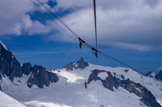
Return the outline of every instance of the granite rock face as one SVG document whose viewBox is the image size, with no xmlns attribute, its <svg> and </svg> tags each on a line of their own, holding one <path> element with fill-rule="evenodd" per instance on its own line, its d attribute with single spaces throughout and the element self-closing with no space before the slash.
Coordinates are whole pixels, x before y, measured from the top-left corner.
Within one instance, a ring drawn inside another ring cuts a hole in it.
<svg viewBox="0 0 162 107">
<path fill-rule="evenodd" d="M 103 86 L 108 89 L 112 91 L 114 91 L 114 88 L 119 89 L 117 88 L 122 87 L 126 90 L 131 93 L 133 93 L 142 99 L 139 99 L 146 105 L 149 107 L 161 107 L 159 103 L 156 100 L 152 93 L 146 88 L 141 85 L 142 84 L 136 83 L 128 79 L 124 80 L 124 79 L 122 80 L 112 75 L 111 72 L 102 70 L 96 70 L 98 69 L 94 70 L 93 70 L 88 80 L 88 84 L 92 81 L 100 80 Z M 108 76 L 107 75 L 106 79 L 103 79 L 98 76 L 99 73 L 104 73 L 102 72 L 106 72 Z"/>
<path fill-rule="evenodd" d="M 20 64 L 10 50 L 5 47 L 4 44 L 3 45 L 0 41 L 0 74 L 3 76 L 8 76 L 11 81 L 15 80 L 14 79 L 14 77 L 21 77 L 22 75 L 21 66 Z"/>
<path fill-rule="evenodd" d="M 50 82 L 57 82 L 58 80 L 58 79 L 57 75 L 51 72 L 45 71 L 47 70 L 43 67 L 38 65 L 35 65 L 32 67 L 31 63 L 24 63 L 21 68 L 21 66 L 20 64 L 10 50 L 0 41 L 0 79 L 1 81 L 2 77 L 7 77 L 12 81 L 13 81 L 15 77 L 21 77 L 23 75 L 30 75 L 30 79 L 29 77 L 27 84 L 28 84 L 28 87 L 32 87 L 33 85 L 37 85 L 38 87 L 42 88 L 45 86 L 43 85 L 48 86 L 50 85 Z M 1 91 L 1 87 L 0 85 L 0 89 Z"/>
<path fill-rule="evenodd" d="M 28 81 L 27 82 L 29 88 L 30 88 L 34 85 L 36 85 L 40 88 L 44 88 L 42 87 L 47 86 L 47 88 L 50 84 L 50 82 L 57 82 L 58 80 L 58 78 L 56 74 L 46 71 L 47 70 L 43 67 L 39 65 L 34 65 L 31 69 L 31 74 Z"/>
<path fill-rule="evenodd" d="M 85 67 L 89 66 L 88 62 L 85 62 L 83 58 L 82 58 L 78 61 L 67 64 L 64 68 L 66 68 L 66 70 L 80 69 L 84 69 Z"/>
<path fill-rule="evenodd" d="M 53 83 L 53 82 L 57 82 L 59 80 L 57 75 L 53 73 L 49 72 L 48 73 L 49 81 Z"/>
<path fill-rule="evenodd" d="M 24 63 L 22 67 L 22 73 L 26 75 L 29 75 L 31 72 L 32 67 L 31 63 Z"/>
</svg>

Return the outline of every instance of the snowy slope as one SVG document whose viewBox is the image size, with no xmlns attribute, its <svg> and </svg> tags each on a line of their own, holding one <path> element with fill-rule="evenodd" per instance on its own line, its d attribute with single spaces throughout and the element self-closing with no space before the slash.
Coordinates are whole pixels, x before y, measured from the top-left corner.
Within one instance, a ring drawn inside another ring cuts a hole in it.
<svg viewBox="0 0 162 107">
<path fill-rule="evenodd" d="M 122 75 L 123 75 L 125 79 L 129 78 L 131 80 L 137 83 L 141 84 L 145 87 L 149 89 L 159 102 L 159 104 L 162 100 L 162 83 L 152 78 L 146 77 L 130 69 L 119 67 L 114 68 L 110 67 L 106 67 L 90 64 L 89 65 L 89 66 L 82 70 L 80 69 L 76 69 L 68 71 L 64 68 L 59 70 L 60 72 L 57 70 L 50 71 L 56 73 L 59 77 L 59 81 L 56 83 L 52 83 L 49 87 L 45 87 L 44 89 L 37 88 L 36 86 L 32 87 L 31 89 L 26 86 L 26 82 L 28 79 L 30 75 L 26 76 L 23 75 L 21 78 L 17 78 L 12 82 L 8 79 L 7 78 L 3 78 L 1 83 L 2 88 L 5 92 L 19 101 L 23 101 L 26 106 L 31 107 L 37 107 L 41 106 L 50 107 L 78 107 L 76 106 L 87 107 L 93 106 L 100 107 L 147 107 L 141 102 L 139 97 L 132 93 L 129 93 L 128 91 L 121 87 L 118 89 L 114 89 L 114 91 L 109 90 L 104 87 L 103 86 L 100 81 L 94 81 L 89 84 L 88 85 L 88 89 L 84 89 L 84 82 L 88 79 L 90 74 L 92 70 L 96 69 L 109 71 L 117 77 L 122 78 L 121 74 Z M 107 74 L 103 73 L 100 73 L 99 75 L 102 79 L 106 78 Z"/>
<path fill-rule="evenodd" d="M 131 80 L 137 83 L 139 83 L 151 91 L 154 96 L 158 99 L 162 101 L 162 82 L 155 80 L 157 79 L 147 77 L 140 74 L 130 69 L 121 67 L 114 67 L 116 68 L 109 67 L 105 67 L 91 64 L 88 69 L 91 69 L 96 68 L 100 70 L 104 70 L 112 72 L 113 73 L 111 74 L 116 73 L 116 77 L 117 75 L 120 79 L 122 74 L 123 76 L 124 74 L 125 79 L 129 78 Z M 128 70 L 128 72 L 125 72 L 125 70 Z"/>
<path fill-rule="evenodd" d="M 0 92 L 0 107 L 25 107 L 25 106 L 13 98 L 9 96 L 1 91 Z"/>
</svg>

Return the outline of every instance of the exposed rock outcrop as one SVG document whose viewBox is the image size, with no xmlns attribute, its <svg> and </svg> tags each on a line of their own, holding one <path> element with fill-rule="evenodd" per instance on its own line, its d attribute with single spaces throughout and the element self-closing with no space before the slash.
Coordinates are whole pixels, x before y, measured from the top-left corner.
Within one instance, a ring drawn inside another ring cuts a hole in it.
<svg viewBox="0 0 162 107">
<path fill-rule="evenodd" d="M 49 86 L 50 84 L 50 82 L 57 82 L 58 80 L 58 78 L 56 74 L 46 71 L 46 69 L 44 67 L 36 65 L 33 68 L 32 65 L 29 63 L 24 63 L 21 68 L 21 66 L 20 64 L 10 50 L 0 41 L 0 80 L 2 79 L 2 75 L 4 77 L 8 76 L 11 81 L 13 81 L 15 77 L 21 77 L 24 73 L 24 75 L 28 75 L 31 74 L 29 79 L 28 82 L 28 87 L 32 87 L 33 85 L 37 85 L 38 87 L 42 88 L 45 86 L 43 85 Z M 1 86 L 0 89 L 1 91 Z"/>
<path fill-rule="evenodd" d="M 146 75 L 145 73 L 145 76 L 152 78 L 158 79 L 158 77 L 156 73 L 154 72 L 149 71 Z"/>
<path fill-rule="evenodd" d="M 145 76 L 149 77 L 154 78 L 162 82 L 162 71 L 161 69 L 157 75 L 155 72 L 148 72 Z"/>
<path fill-rule="evenodd" d="M 22 67 L 22 73 L 26 75 L 30 74 L 31 72 L 32 67 L 31 63 L 24 63 Z"/>
<path fill-rule="evenodd" d="M 0 44 L 0 74 L 4 75 L 2 76 L 8 76 L 12 82 L 14 78 L 15 77 L 21 77 L 22 75 L 21 66 L 20 64 L 10 50 L 7 48 L 6 47 L 1 41 Z"/>
<path fill-rule="evenodd" d="M 49 81 L 52 82 L 57 82 L 58 80 L 58 76 L 55 74 L 51 72 L 46 71 L 48 72 Z"/>
<path fill-rule="evenodd" d="M 84 69 L 86 67 L 90 65 L 86 62 L 85 62 L 83 58 L 82 57 L 79 61 L 70 63 L 65 66 L 64 68 L 66 68 L 66 70 L 80 69 Z"/>
<path fill-rule="evenodd" d="M 44 86 L 44 85 L 48 87 L 50 84 L 50 82 L 57 82 L 58 80 L 58 78 L 56 74 L 52 73 L 51 73 L 47 71 L 46 70 L 44 67 L 38 65 L 34 65 L 34 68 L 33 66 L 31 70 L 32 74 L 31 73 L 30 77 L 27 83 L 30 88 L 34 85 L 36 85 L 40 88 L 43 88 Z"/>
<path fill-rule="evenodd" d="M 102 70 L 93 70 L 88 80 L 88 84 L 89 83 L 94 80 L 94 81 L 99 80 L 100 80 L 104 87 L 112 91 L 114 91 L 114 88 L 119 89 L 117 88 L 122 87 L 128 91 L 128 92 L 133 93 L 142 99 L 139 99 L 146 105 L 149 107 L 161 107 L 159 103 L 156 100 L 152 93 L 146 88 L 141 85 L 142 84 L 136 83 L 128 79 L 124 80 L 124 79 L 122 80 L 112 75 L 111 72 L 106 71 Z M 104 73 L 102 72 L 106 72 L 108 76 L 107 75 L 106 79 L 103 79 L 98 76 L 99 73 Z"/>
</svg>

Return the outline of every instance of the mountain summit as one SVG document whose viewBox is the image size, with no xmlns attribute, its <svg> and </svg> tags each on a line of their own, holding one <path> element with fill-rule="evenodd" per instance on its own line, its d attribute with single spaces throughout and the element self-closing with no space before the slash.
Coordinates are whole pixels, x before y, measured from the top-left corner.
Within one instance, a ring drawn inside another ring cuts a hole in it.
<svg viewBox="0 0 162 107">
<path fill-rule="evenodd" d="M 81 59 L 75 62 L 72 62 L 66 65 L 64 68 L 66 68 L 66 70 L 80 69 L 84 69 L 85 67 L 89 66 L 88 62 L 85 62 L 83 58 L 81 58 Z"/>
</svg>

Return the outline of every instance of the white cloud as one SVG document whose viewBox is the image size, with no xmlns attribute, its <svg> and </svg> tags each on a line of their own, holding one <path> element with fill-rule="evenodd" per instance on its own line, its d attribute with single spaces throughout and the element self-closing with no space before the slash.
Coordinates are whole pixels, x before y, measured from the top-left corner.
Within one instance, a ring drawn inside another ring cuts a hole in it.
<svg viewBox="0 0 162 107">
<path fill-rule="evenodd" d="M 49 27 L 42 24 L 38 21 L 34 21 L 33 24 L 33 26 L 32 27 L 28 29 L 28 33 L 31 34 L 39 34 L 46 33 L 50 32 L 50 28 Z"/>
<path fill-rule="evenodd" d="M 152 48 L 148 46 L 140 45 L 136 44 L 122 43 L 116 43 L 112 45 L 118 47 L 125 49 L 129 49 L 131 50 L 134 49 L 132 50 L 145 51 L 150 51 Z"/>
<path fill-rule="evenodd" d="M 25 17 L 26 13 L 27 12 L 28 12 L 34 9 L 32 4 L 30 0 L 1 0 L 0 3 L 0 29 L 1 33 L 0 31 L 0 36 L 8 34 L 13 34 L 20 35 L 21 33 L 22 32 L 18 30 L 22 29 L 20 28 L 20 24 Z"/>
<path fill-rule="evenodd" d="M 13 28 L 13 33 L 17 35 L 21 35 L 21 25 L 20 24 L 16 24 Z"/>
<path fill-rule="evenodd" d="M 25 32 L 30 35 L 32 34 L 36 34 L 47 33 L 50 31 L 50 28 L 43 24 L 38 21 L 33 21 L 31 20 L 29 15 L 27 15 L 27 12 L 30 12 L 36 10 L 36 8 L 32 2 L 30 1 L 32 0 L 1 0 L 0 5 L 0 32 L 0 36 L 9 35 L 16 35 L 18 36 Z M 49 0 L 39 0 L 43 3 L 45 3 Z"/>
<path fill-rule="evenodd" d="M 96 0 L 97 7 L 102 7 L 104 9 L 115 9 L 122 10 L 120 9 L 125 10 L 139 8 L 143 6 L 143 5 L 147 5 L 153 7 L 151 6 L 156 6 L 160 0 Z M 67 0 L 69 1 L 65 0 L 56 0 L 57 2 L 57 8 L 65 10 L 68 9 L 84 8 L 93 8 L 93 1 L 91 0 Z"/>
<path fill-rule="evenodd" d="M 50 26 L 51 30 L 52 28 L 55 33 L 55 34 L 50 35 L 46 38 L 45 39 L 47 40 L 54 41 L 58 41 L 73 42 L 77 42 L 78 40 L 79 39 L 75 38 L 73 34 L 70 34 L 72 33 L 68 30 L 61 24 L 57 21 L 47 21 L 46 23 L 49 28 Z"/>
<path fill-rule="evenodd" d="M 116 0 L 112 1 L 108 0 L 101 0 L 103 1 L 98 1 L 97 7 L 97 14 L 98 36 L 98 43 L 100 44 L 109 45 L 117 47 L 131 49 L 141 51 L 157 50 L 161 50 L 162 52 L 161 46 L 162 48 L 162 30 L 161 32 L 162 26 L 162 1 L 156 0 L 157 1 L 152 1 L 150 2 L 154 2 L 154 6 L 149 3 L 145 0 L 125 0 L 121 1 L 124 3 L 121 3 Z M 84 1 L 69 0 L 68 2 L 64 2 L 67 0 L 58 0 L 58 8 L 61 9 L 77 8 L 81 8 L 68 15 L 63 18 L 66 23 L 79 35 L 84 39 L 89 42 L 94 43 L 95 39 L 94 33 L 94 29 L 93 8 L 91 4 L 93 4 L 88 1 L 82 0 Z M 62 36 L 66 36 L 63 33 Z M 111 5 L 110 7 L 108 6 Z"/>
<path fill-rule="evenodd" d="M 22 23 L 22 27 L 24 31 L 26 31 L 29 35 L 36 34 L 41 34 L 50 32 L 51 29 L 49 29 L 51 28 L 43 24 L 38 21 L 33 21 L 31 20 L 29 15 L 27 15 L 23 22 L 25 23 Z"/>
</svg>

